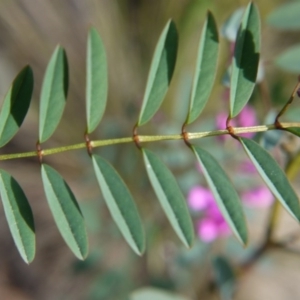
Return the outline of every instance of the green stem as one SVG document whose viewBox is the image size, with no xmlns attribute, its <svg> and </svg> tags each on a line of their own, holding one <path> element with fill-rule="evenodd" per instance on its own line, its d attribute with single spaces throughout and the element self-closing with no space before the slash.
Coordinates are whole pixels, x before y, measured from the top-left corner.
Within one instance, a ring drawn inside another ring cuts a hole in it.
<svg viewBox="0 0 300 300">
<path fill-rule="evenodd" d="M 251 267 L 252 267 L 257 260 L 270 248 L 279 247 L 283 248 L 286 246 L 282 243 L 277 243 L 272 240 L 273 233 L 275 229 L 278 222 L 281 206 L 279 201 L 274 201 L 270 213 L 267 225 L 267 228 L 264 241 L 260 246 L 260 247 L 253 252 L 250 258 L 245 262 L 241 265 L 239 271 L 245 272 Z M 299 172 L 300 158 L 300 151 L 295 157 L 290 160 L 285 169 L 286 175 L 289 180 L 293 180 Z"/>
<path fill-rule="evenodd" d="M 270 214 L 266 235 L 266 243 L 270 243 L 271 241 L 272 235 L 274 231 L 275 227 L 278 222 L 279 212 L 280 208 L 280 204 L 279 201 L 275 201 L 273 204 Z M 300 153 L 298 153 L 295 157 L 290 160 L 286 167 L 285 173 L 286 173 L 287 178 L 291 181 L 294 179 L 299 171 L 300 159 Z"/>
<path fill-rule="evenodd" d="M 184 139 L 183 134 L 176 134 L 174 135 L 161 135 L 153 136 L 139 135 L 138 138 L 139 142 L 142 143 L 171 140 L 179 140 Z M 77 144 L 66 146 L 41 150 L 41 155 L 44 156 L 74 150 L 87 148 L 86 142 Z M 134 142 L 133 137 L 123 137 L 125 138 L 110 139 L 94 141 L 90 141 L 91 148 L 101 147 L 116 144 L 129 143 Z M 237 127 L 233 129 L 235 135 L 243 133 L 256 132 L 263 132 L 278 129 L 274 124 L 269 125 L 263 125 L 247 127 Z M 194 133 L 190 133 L 186 132 L 185 135 L 188 140 L 194 139 L 198 139 L 208 137 L 229 134 L 228 129 L 224 130 L 219 130 L 202 132 Z M 0 155 L 0 160 L 7 160 L 20 158 L 31 157 L 37 156 L 37 151 L 32 151 L 30 152 L 20 153 Z M 281 128 L 296 127 L 300 127 L 300 123 L 281 123 Z"/>
<path fill-rule="evenodd" d="M 288 101 L 281 110 L 276 117 L 275 120 L 274 124 L 278 127 L 280 128 L 281 124 L 279 121 L 279 118 L 286 112 L 288 108 L 292 103 L 295 97 L 297 92 L 300 87 L 300 78 L 299 76 L 298 81 Z"/>
</svg>

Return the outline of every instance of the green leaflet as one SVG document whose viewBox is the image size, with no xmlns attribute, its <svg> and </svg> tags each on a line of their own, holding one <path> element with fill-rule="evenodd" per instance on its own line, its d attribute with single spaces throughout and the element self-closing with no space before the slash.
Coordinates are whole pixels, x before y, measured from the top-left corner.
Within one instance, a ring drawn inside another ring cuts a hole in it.
<svg viewBox="0 0 300 300">
<path fill-rule="evenodd" d="M 238 32 L 237 37 L 234 56 L 232 64 L 232 70 L 230 92 L 230 117 L 232 118 L 239 114 L 239 113 L 248 101 L 253 91 L 255 84 L 259 61 L 260 45 L 260 19 L 257 7 L 252 3 L 250 3 L 245 11 L 242 22 Z"/>
<path fill-rule="evenodd" d="M 192 150 L 193 150 L 200 164 L 207 182 L 210 188 L 225 219 L 236 236 L 240 242 L 244 245 L 247 243 L 248 236 L 246 223 L 241 203 L 240 202 L 239 197 L 232 184 L 230 180 L 213 156 L 212 156 L 206 151 L 196 146 L 192 146 Z"/>
<path fill-rule="evenodd" d="M 104 159 L 96 155 L 92 155 L 92 159 L 95 172 L 97 179 L 103 194 L 103 196 L 114 220 L 119 228 L 125 239 L 133 250 L 140 256 L 145 251 L 145 240 L 144 231 L 137 208 L 131 195 L 123 180 L 113 167 Z"/>
<path fill-rule="evenodd" d="M 89 134 L 95 130 L 99 123 L 103 115 L 105 109 L 107 98 L 108 85 L 107 70 L 107 65 L 105 49 L 101 39 L 96 29 L 92 28 L 89 33 L 88 39 L 87 50 L 87 73 L 86 94 L 87 116 L 87 133 Z"/>
<path fill-rule="evenodd" d="M 7 221 L 13 238 L 16 246 L 22 258 L 26 263 L 30 263 L 34 259 L 35 253 L 35 232 L 33 215 L 30 206 L 26 197 L 23 191 L 17 181 L 9 174 L 5 171 L 0 169 L 0 192 L 3 205 Z"/>
<path fill-rule="evenodd" d="M 275 61 L 275 64 L 280 68 L 286 71 L 287 71 L 298 74 L 300 73 L 300 54 L 299 56 L 300 50 L 300 43 L 296 45 L 289 48 L 278 56 Z"/>
<path fill-rule="evenodd" d="M 279 29 L 286 30 L 299 30 L 300 28 L 300 17 L 299 19 L 300 11 L 300 3 L 299 1 L 295 1 L 293 2 L 284 4 L 280 6 L 269 15 L 267 19 L 267 23 L 272 26 Z"/>
<path fill-rule="evenodd" d="M 76 257 L 83 260 L 88 254 L 88 242 L 86 232 L 85 223 L 78 204 L 71 190 L 59 173 L 49 166 L 43 163 L 41 167 L 42 178 L 44 189 L 48 203 L 57 226 L 63 238 Z"/>
<path fill-rule="evenodd" d="M 283 129 L 285 130 L 299 137 L 300 137 L 300 128 L 298 127 L 289 127 L 291 128 L 287 128 Z"/>
<path fill-rule="evenodd" d="M 20 72 L 13 81 L 12 85 L 9 90 L 5 97 L 1 110 L 0 115 L 0 147 L 4 146 L 4 145 L 10 141 L 17 132 L 22 124 L 28 110 L 32 96 L 33 86 L 34 83 L 32 70 L 29 66 L 25 66 Z"/>
<path fill-rule="evenodd" d="M 40 111 L 39 136 L 39 142 L 41 143 L 46 141 L 53 133 L 57 127 L 62 116 L 66 101 L 68 86 L 68 70 L 67 59 L 65 51 L 61 46 L 57 46 L 48 64 L 45 74 L 41 90 Z"/>
<path fill-rule="evenodd" d="M 234 270 L 230 264 L 229 260 L 226 258 L 222 256 L 218 256 L 213 258 L 213 265 L 212 263 L 213 269 L 214 277 L 218 287 L 221 298 L 222 299 L 232 299 L 234 294 L 236 283 L 236 278 Z"/>
<path fill-rule="evenodd" d="M 211 92 L 213 85 L 216 73 L 218 56 L 219 44 L 218 31 L 216 23 L 214 18 L 210 11 L 208 12 L 206 21 L 204 25 L 198 51 L 198 54 L 192 89 L 189 112 L 186 123 L 189 124 L 196 120 L 204 108 L 207 102 Z"/>
<path fill-rule="evenodd" d="M 143 148 L 142 151 L 145 165 L 151 184 L 161 204 L 161 205 L 177 235 L 186 247 L 191 247 L 194 239 L 194 231 L 193 226 L 186 202 L 173 175 L 169 170 L 154 153 L 147 149 Z"/>
<path fill-rule="evenodd" d="M 149 287 L 143 287 L 136 290 L 129 295 L 129 300 L 190 300 L 190 299 L 180 295 L 173 293 L 172 293 L 167 290 L 164 290 L 159 288 Z"/>
<path fill-rule="evenodd" d="M 162 103 L 172 78 L 173 72 L 175 67 L 177 52 L 178 40 L 177 31 L 174 22 L 170 20 L 165 27 L 160 37 L 156 47 L 152 61 L 148 78 L 141 111 L 137 125 L 140 126 L 144 124 L 150 120 L 157 111 Z"/>
<path fill-rule="evenodd" d="M 295 219 L 299 221 L 300 219 L 300 208 L 298 198 L 292 187 L 287 179 L 285 174 L 271 155 L 265 150 L 255 142 L 249 139 L 243 138 L 239 138 L 246 152 L 252 161 L 256 168 L 259 173 L 269 188 L 275 196 Z"/>
</svg>

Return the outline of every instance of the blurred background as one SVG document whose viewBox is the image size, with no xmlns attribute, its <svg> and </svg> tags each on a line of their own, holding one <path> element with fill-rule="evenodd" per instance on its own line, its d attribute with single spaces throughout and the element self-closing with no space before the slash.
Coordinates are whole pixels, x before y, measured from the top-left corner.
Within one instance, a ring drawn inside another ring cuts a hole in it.
<svg viewBox="0 0 300 300">
<path fill-rule="evenodd" d="M 273 250 L 266 253 L 250 268 L 236 279 L 231 272 L 235 265 L 245 261 L 258 246 L 264 237 L 270 206 L 245 206 L 251 240 L 245 250 L 230 235 L 203 242 L 198 224 L 203 214 L 190 207 L 195 222 L 196 240 L 193 248 L 188 250 L 183 247 L 171 228 L 149 184 L 139 152 L 133 144 L 104 147 L 93 150 L 104 156 L 117 168 L 132 192 L 143 220 L 147 237 L 147 251 L 142 257 L 137 257 L 129 248 L 111 219 L 95 180 L 89 157 L 84 149 L 46 157 L 45 161 L 57 169 L 69 184 L 79 202 L 86 220 L 91 252 L 85 262 L 78 261 L 68 249 L 55 226 L 43 192 L 38 159 L 32 158 L 1 162 L 1 166 L 12 174 L 23 188 L 31 204 L 35 219 L 37 242 L 36 259 L 28 266 L 22 261 L 15 247 L 1 205 L 0 210 L 0 299 L 135 299 L 176 299 L 175 292 L 179 299 L 299 299 L 300 262 L 298 253 Z M 109 72 L 109 92 L 107 109 L 101 124 L 91 138 L 98 139 L 130 136 L 139 112 L 153 52 L 160 33 L 169 18 L 175 20 L 179 33 L 178 59 L 171 86 L 163 105 L 152 122 L 140 129 L 141 134 L 179 134 L 186 115 L 200 35 L 207 11 L 212 11 L 220 28 L 235 10 L 249 3 L 242 0 L 163 0 L 115 0 L 72 0 L 66 1 L 0 0 L 0 99 L 3 99 L 13 79 L 24 65 L 29 64 L 33 67 L 35 83 L 32 104 L 21 130 L 10 143 L 0 150 L 2 154 L 33 151 L 37 140 L 39 97 L 44 71 L 56 45 L 60 43 L 66 50 L 69 64 L 70 80 L 68 102 L 61 123 L 52 138 L 44 144 L 44 148 L 55 147 L 83 142 L 85 127 L 85 65 L 87 32 L 91 26 L 96 27 L 102 37 L 107 53 Z M 266 124 L 265 117 L 270 114 L 271 107 L 278 110 L 289 97 L 297 79 L 296 75 L 273 65 L 277 56 L 300 40 L 299 30 L 277 30 L 266 22 L 268 16 L 277 6 L 293 1 L 267 0 L 256 0 L 262 18 L 262 46 L 263 74 L 250 102 L 251 107 L 255 113 L 255 124 Z M 187 200 L 193 187 L 205 187 L 205 183 L 192 155 L 183 142 L 168 141 L 147 145 L 157 153 L 174 173 Z M 255 188 L 262 182 L 253 171 L 240 169 L 247 159 L 234 141 L 209 138 L 194 142 L 213 152 L 228 173 L 241 195 L 249 186 Z M 215 86 L 208 105 L 197 122 L 188 129 L 193 132 L 217 129 L 216 116 L 227 111 L 226 71 L 231 58 L 231 44 L 225 36 L 221 40 L 218 72 Z M 297 140 L 285 134 L 265 137 L 263 142 L 285 168 L 288 157 L 299 150 Z M 279 239 L 298 229 L 297 224 L 282 211 L 275 236 Z M 135 290 L 150 287 L 166 291 L 165 298 L 144 295 L 132 294 Z M 225 276 L 226 285 L 216 288 L 216 273 L 218 278 Z M 294 118 L 300 115 L 296 104 L 288 118 Z"/>
</svg>

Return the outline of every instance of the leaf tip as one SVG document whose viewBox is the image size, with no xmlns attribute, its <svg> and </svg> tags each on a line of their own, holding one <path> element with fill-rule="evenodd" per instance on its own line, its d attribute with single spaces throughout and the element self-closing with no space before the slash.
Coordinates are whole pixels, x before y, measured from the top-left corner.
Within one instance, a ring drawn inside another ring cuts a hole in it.
<svg viewBox="0 0 300 300">
<path fill-rule="evenodd" d="M 142 257 L 145 252 L 145 249 L 140 249 L 142 250 L 138 249 L 139 250 L 135 251 L 136 254 L 141 257 L 141 255 Z"/>
<path fill-rule="evenodd" d="M 187 244 L 185 245 L 188 250 L 189 248 L 189 250 L 193 247 L 194 243 L 194 238 L 190 239 L 192 240 L 187 241 Z"/>
<path fill-rule="evenodd" d="M 245 237 L 242 237 L 241 241 L 240 241 L 244 249 L 248 247 L 248 233 L 247 231 Z"/>
<path fill-rule="evenodd" d="M 208 18 L 209 17 L 213 17 L 213 15 L 211 11 L 211 10 L 208 9 L 206 14 Z"/>
<path fill-rule="evenodd" d="M 88 243 L 87 241 L 87 245 L 86 249 L 83 249 L 85 250 L 80 252 L 81 256 L 80 260 L 84 261 L 88 256 L 89 252 L 89 248 Z"/>
<path fill-rule="evenodd" d="M 28 64 L 26 64 L 23 68 L 24 71 L 28 72 L 32 72 L 32 69 L 30 65 Z"/>
<path fill-rule="evenodd" d="M 26 257 L 26 261 L 24 258 L 24 262 L 28 265 L 29 265 L 33 262 L 35 255 L 31 256 L 33 257 L 27 258 Z"/>
<path fill-rule="evenodd" d="M 176 24 L 173 19 L 170 19 L 167 24 L 168 24 L 169 30 L 172 30 L 177 33 L 177 28 Z"/>
<path fill-rule="evenodd" d="M 84 254 L 76 255 L 76 256 L 79 260 L 83 261 L 87 258 L 88 254 L 87 252 L 86 254 Z"/>
</svg>

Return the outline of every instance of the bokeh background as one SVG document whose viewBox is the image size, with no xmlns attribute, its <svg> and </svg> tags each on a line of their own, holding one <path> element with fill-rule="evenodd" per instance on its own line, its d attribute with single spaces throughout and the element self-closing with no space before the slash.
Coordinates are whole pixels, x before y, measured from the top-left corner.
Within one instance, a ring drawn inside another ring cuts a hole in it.
<svg viewBox="0 0 300 300">
<path fill-rule="evenodd" d="M 151 59 L 159 34 L 169 18 L 175 20 L 179 33 L 179 51 L 175 74 L 163 106 L 152 122 L 141 129 L 140 133 L 155 134 L 179 133 L 186 114 L 200 33 L 208 9 L 212 11 L 220 27 L 234 10 L 249 3 L 242 0 L 150 0 L 70 0 L 66 1 L 52 0 L 0 0 L 0 99 L 3 99 L 14 77 L 24 65 L 29 64 L 33 67 L 35 82 L 33 100 L 27 117 L 20 131 L 8 145 L 1 149 L 1 153 L 24 152 L 34 150 L 37 139 L 39 96 L 44 72 L 48 61 L 56 45 L 61 44 L 66 50 L 69 62 L 70 78 L 68 101 L 66 109 L 59 127 L 53 136 L 43 147 L 55 147 L 83 142 L 85 127 L 85 65 L 87 32 L 91 26 L 95 26 L 102 36 L 107 53 L 109 72 L 109 92 L 107 109 L 104 118 L 92 138 L 99 139 L 130 136 L 139 112 Z M 93 150 L 108 159 L 118 170 L 128 185 L 137 203 L 147 233 L 147 251 L 142 257 L 138 257 L 130 250 L 112 221 L 95 180 L 89 157 L 84 149 L 46 157 L 45 161 L 56 168 L 69 184 L 78 199 L 87 222 L 90 244 L 90 254 L 85 262 L 79 262 L 68 249 L 58 232 L 47 204 L 42 187 L 38 160 L 34 158 L 1 162 L 1 167 L 9 171 L 22 186 L 31 204 L 35 219 L 37 239 L 37 251 L 35 260 L 28 266 L 21 260 L 9 232 L 2 205 L 0 209 L 0 299 L 127 299 L 134 290 L 146 286 L 157 287 L 183 295 L 189 299 L 219 299 L 219 292 L 211 283 L 214 276 L 212 261 L 215 255 L 228 256 L 233 264 L 243 260 L 261 241 L 269 209 L 248 209 L 247 214 L 251 239 L 247 249 L 243 249 L 234 238 L 230 237 L 207 244 L 196 238 L 194 247 L 190 250 L 184 249 L 170 227 L 148 182 L 139 152 L 134 145 L 117 145 Z M 255 265 L 238 278 L 233 299 L 299 299 L 300 260 L 298 255 L 274 250 L 261 258 Z M 273 66 L 273 59 L 282 51 L 300 39 L 299 32 L 277 31 L 264 22 L 268 14 L 280 4 L 289 1 L 269 0 L 256 0 L 262 19 L 262 56 L 265 62 L 265 75 L 263 93 L 269 100 L 265 102 L 261 100 L 262 92 L 257 89 L 253 101 L 260 123 L 264 123 L 264 118 L 270 106 L 278 109 L 283 102 L 287 100 L 296 81 L 296 77 Z M 182 141 L 178 142 L 152 143 L 149 147 L 157 152 L 176 175 L 183 192 L 187 196 L 192 186 L 203 182 L 192 155 Z M 230 53 L 229 44 L 225 39 L 221 39 L 221 47 L 216 84 L 207 107 L 191 131 L 201 131 L 215 128 L 215 114 L 226 108 L 222 100 L 224 88 L 221 82 L 227 67 Z M 214 153 L 236 184 L 244 184 L 238 181 L 237 164 L 240 158 L 230 141 L 220 145 L 213 137 L 196 142 Z M 287 230 L 297 225 L 282 213 L 277 235 L 285 235 Z M 225 292 L 222 299 L 231 299 Z"/>
</svg>

